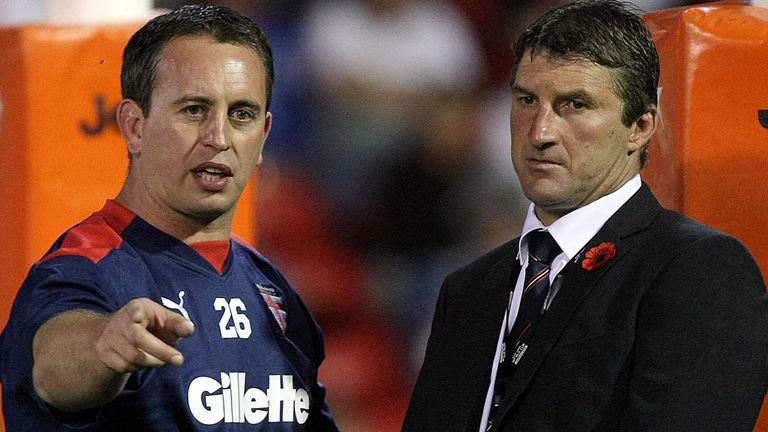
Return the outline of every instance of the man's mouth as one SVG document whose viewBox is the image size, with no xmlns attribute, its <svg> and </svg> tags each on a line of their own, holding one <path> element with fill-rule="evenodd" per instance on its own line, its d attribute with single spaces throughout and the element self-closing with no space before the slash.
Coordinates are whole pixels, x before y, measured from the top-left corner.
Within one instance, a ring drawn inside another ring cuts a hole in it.
<svg viewBox="0 0 768 432">
<path fill-rule="evenodd" d="M 213 191 L 217 191 L 224 187 L 228 183 L 229 179 L 233 175 L 229 166 L 207 162 L 202 164 L 201 164 L 192 170 L 200 185 L 205 189 Z"/>
<path fill-rule="evenodd" d="M 528 161 L 529 164 L 535 167 L 542 167 L 555 165 L 559 165 L 558 163 L 552 160 L 544 159 L 529 158 Z"/>
<path fill-rule="evenodd" d="M 214 181 L 223 177 L 228 177 L 232 175 L 224 170 L 209 168 L 195 172 L 199 175 L 206 181 Z"/>
<path fill-rule="evenodd" d="M 224 177 L 231 177 L 232 173 L 231 169 L 225 165 L 209 163 L 204 163 L 193 169 L 194 173 L 202 177 L 206 180 L 212 181 Z"/>
</svg>

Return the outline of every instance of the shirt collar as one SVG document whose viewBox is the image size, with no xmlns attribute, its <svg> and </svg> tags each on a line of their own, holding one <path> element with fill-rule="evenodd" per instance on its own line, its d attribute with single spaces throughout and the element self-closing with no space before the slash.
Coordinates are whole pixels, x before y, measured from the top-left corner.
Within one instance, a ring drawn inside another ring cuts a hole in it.
<svg viewBox="0 0 768 432">
<path fill-rule="evenodd" d="M 640 188 L 642 184 L 639 173 L 617 190 L 585 206 L 572 211 L 557 220 L 547 227 L 539 220 L 534 211 L 535 205 L 531 203 L 528 210 L 519 241 L 519 249 L 518 259 L 523 263 L 527 250 L 527 234 L 536 230 L 548 230 L 563 251 L 568 260 L 572 259 L 602 227 L 613 214 L 631 198 Z"/>
</svg>

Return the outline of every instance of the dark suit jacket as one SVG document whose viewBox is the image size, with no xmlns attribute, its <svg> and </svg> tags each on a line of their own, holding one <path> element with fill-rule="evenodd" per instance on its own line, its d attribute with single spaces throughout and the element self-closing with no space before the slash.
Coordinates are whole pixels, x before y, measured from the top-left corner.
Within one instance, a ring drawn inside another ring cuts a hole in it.
<svg viewBox="0 0 768 432">
<path fill-rule="evenodd" d="M 763 278 L 752 257 L 739 241 L 676 213 L 662 209 L 645 183 L 563 270 L 563 283 L 554 301 L 541 320 L 509 386 L 509 399 L 499 408 L 505 416 L 496 431 L 674 431 L 752 431 L 768 384 L 768 309 Z M 423 366 L 403 425 L 403 431 L 478 431 L 496 345 L 511 285 L 520 271 L 517 239 L 503 245 L 447 277 L 440 292 Z M 604 267 L 590 272 L 581 267 L 585 251 L 603 242 L 614 242 L 617 253 Z"/>
</svg>

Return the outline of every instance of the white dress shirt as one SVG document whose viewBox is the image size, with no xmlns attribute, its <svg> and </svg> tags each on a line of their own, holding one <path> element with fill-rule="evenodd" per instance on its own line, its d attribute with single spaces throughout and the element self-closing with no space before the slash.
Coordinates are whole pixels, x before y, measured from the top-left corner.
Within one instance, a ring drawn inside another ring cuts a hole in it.
<svg viewBox="0 0 768 432">
<path fill-rule="evenodd" d="M 524 277 L 528 262 L 528 243 L 527 234 L 533 231 L 540 230 L 548 231 L 563 251 L 552 262 L 549 275 L 551 288 L 544 307 L 547 308 L 557 293 L 558 284 L 553 284 L 554 280 L 570 260 L 574 258 L 587 243 L 600 230 L 607 220 L 639 190 L 642 184 L 639 173 L 617 190 L 581 208 L 575 210 L 559 218 L 548 227 L 544 226 L 534 212 L 534 204 L 530 204 L 519 242 L 519 251 L 516 259 L 520 260 L 521 268 L 514 290 L 510 294 L 509 305 L 500 329 L 491 375 L 490 383 L 487 393 L 479 432 L 485 432 L 494 392 L 494 388 L 504 335 L 513 327 L 520 305 L 524 282 Z"/>
</svg>

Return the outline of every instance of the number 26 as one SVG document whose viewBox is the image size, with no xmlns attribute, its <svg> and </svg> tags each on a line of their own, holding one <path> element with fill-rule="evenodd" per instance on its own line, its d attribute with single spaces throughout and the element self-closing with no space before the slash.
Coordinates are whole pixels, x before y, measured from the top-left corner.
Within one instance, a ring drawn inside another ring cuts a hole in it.
<svg viewBox="0 0 768 432">
<path fill-rule="evenodd" d="M 241 299 L 235 298 L 228 301 L 223 298 L 216 298 L 214 302 L 214 309 L 224 311 L 219 323 L 222 338 L 236 338 L 247 339 L 251 334 L 251 326 L 248 317 L 242 312 L 246 310 L 245 305 Z"/>
</svg>

